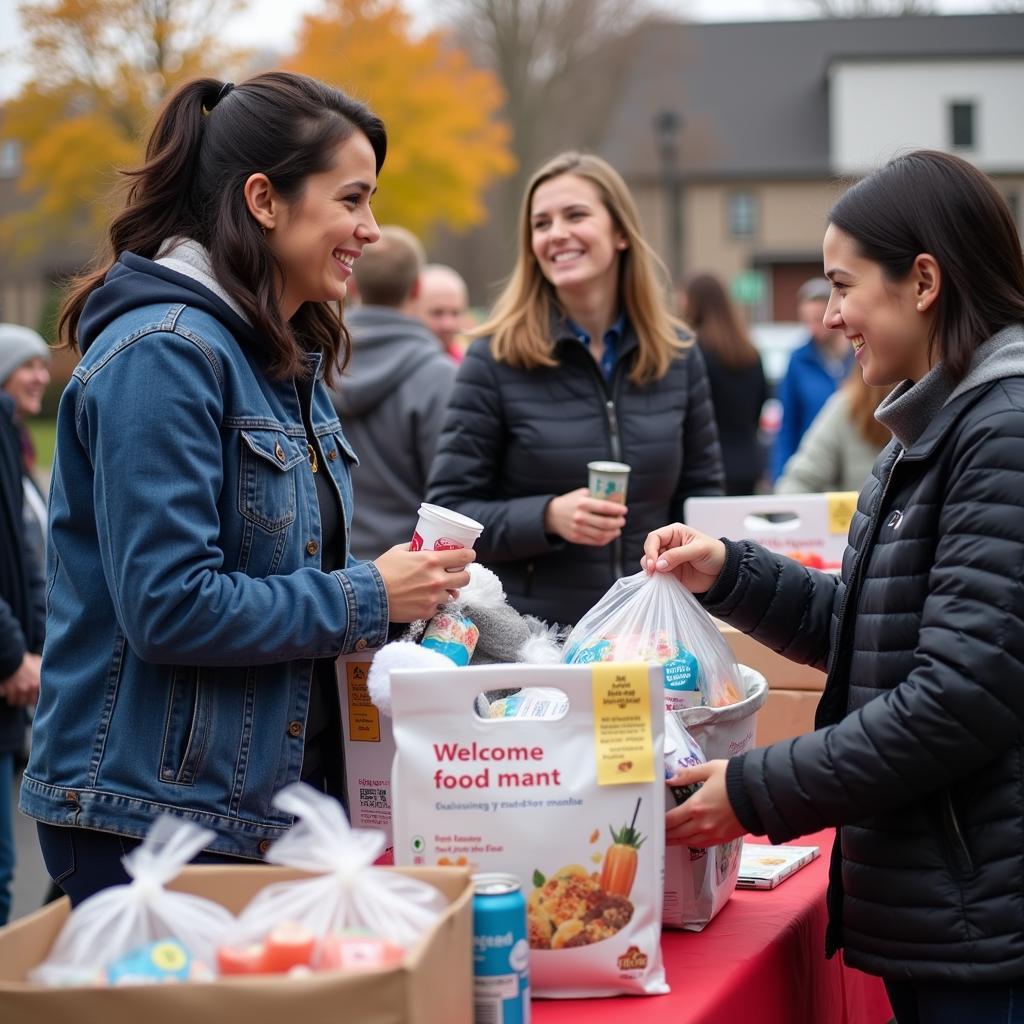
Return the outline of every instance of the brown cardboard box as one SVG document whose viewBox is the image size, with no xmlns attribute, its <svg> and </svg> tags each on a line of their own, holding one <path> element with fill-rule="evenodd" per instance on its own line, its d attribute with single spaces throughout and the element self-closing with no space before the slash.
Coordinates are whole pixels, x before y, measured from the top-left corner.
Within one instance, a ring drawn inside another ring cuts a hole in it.
<svg viewBox="0 0 1024 1024">
<path fill-rule="evenodd" d="M 825 674 L 817 669 L 791 661 L 723 622 L 718 622 L 720 632 L 729 645 L 738 663 L 749 666 L 764 675 L 771 689 L 808 690 L 820 692 L 824 689 Z"/>
<path fill-rule="evenodd" d="M 751 667 L 764 675 L 769 685 L 768 697 L 757 717 L 756 745 L 763 746 L 813 730 L 815 712 L 825 681 L 825 674 L 816 669 L 790 661 L 725 623 L 718 622 L 719 629 L 739 663 Z"/>
<path fill-rule="evenodd" d="M 333 1024 L 470 1024 L 472 1017 L 472 887 L 468 870 L 441 868 L 388 868 L 436 885 L 450 902 L 445 915 L 399 968 L 356 975 L 325 973 L 295 978 L 276 976 L 223 979 L 204 984 L 137 986 L 118 988 L 45 988 L 24 982 L 27 971 L 45 958 L 69 911 L 66 898 L 0 930 L 0 1019 L 5 1024 L 234 1024 L 294 1024 L 322 1022 Z M 270 883 L 304 876 L 301 872 L 272 866 L 187 868 L 170 887 L 206 896 L 238 913 L 258 890 Z"/>
<path fill-rule="evenodd" d="M 770 689 L 766 701 L 758 714 L 755 740 L 756 746 L 767 746 L 779 740 L 790 738 L 813 730 L 815 712 L 821 696 L 820 692 L 804 690 Z"/>
</svg>

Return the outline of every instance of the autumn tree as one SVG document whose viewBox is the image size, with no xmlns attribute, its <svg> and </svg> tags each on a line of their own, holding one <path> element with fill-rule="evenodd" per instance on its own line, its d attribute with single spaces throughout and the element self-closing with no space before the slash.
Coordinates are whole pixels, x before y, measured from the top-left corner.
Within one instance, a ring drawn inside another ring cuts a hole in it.
<svg viewBox="0 0 1024 1024">
<path fill-rule="evenodd" d="M 388 155 L 374 207 L 379 222 L 397 223 L 423 235 L 438 223 L 461 229 L 476 224 L 486 217 L 481 195 L 490 183 L 515 167 L 508 146 L 509 130 L 497 115 L 504 96 L 493 73 L 474 67 L 465 51 L 456 46 L 450 34 L 438 29 L 415 38 L 408 14 L 393 0 L 328 0 L 318 12 L 303 18 L 294 55 L 286 64 L 288 68 L 320 78 L 365 101 L 383 120 L 388 130 Z"/>
<path fill-rule="evenodd" d="M 506 184 L 502 215 L 508 231 L 515 227 L 516 213 L 525 182 L 540 161 L 562 148 L 593 146 L 599 138 L 607 111 L 633 58 L 632 33 L 652 12 L 653 6 L 644 0 L 437 0 L 436 16 L 451 26 L 479 62 L 494 70 L 507 96 L 505 111 L 513 133 L 513 149 L 520 169 Z"/>
<path fill-rule="evenodd" d="M 0 240 L 15 254 L 27 255 L 54 241 L 96 241 L 110 216 L 106 199 L 117 179 L 116 168 L 135 165 L 142 156 L 144 132 L 163 96 L 179 82 L 208 72 L 223 77 L 237 65 L 242 55 L 219 44 L 219 34 L 226 21 L 245 7 L 245 0 L 29 0 L 19 5 L 31 75 L 23 90 L 3 108 L 4 136 L 21 144 L 23 169 L 17 186 L 24 197 L 23 207 L 0 223 Z"/>
</svg>

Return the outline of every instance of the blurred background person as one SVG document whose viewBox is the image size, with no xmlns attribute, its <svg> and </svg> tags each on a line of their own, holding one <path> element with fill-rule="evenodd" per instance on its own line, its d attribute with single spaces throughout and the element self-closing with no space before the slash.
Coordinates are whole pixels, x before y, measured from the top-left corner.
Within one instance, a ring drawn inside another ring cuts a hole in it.
<svg viewBox="0 0 1024 1024">
<path fill-rule="evenodd" d="M 411 538 L 426 489 L 427 476 L 457 369 L 442 351 L 435 336 L 417 316 L 424 254 L 420 241 L 410 232 L 398 226 L 383 226 L 379 241 L 366 248 L 354 268 L 361 304 L 345 314 L 353 345 L 347 373 L 332 389 L 332 399 L 344 423 L 345 431 L 361 461 L 351 472 L 357 497 L 351 535 L 351 549 L 356 558 L 367 558 Z"/>
<path fill-rule="evenodd" d="M 464 279 L 451 267 L 441 264 L 428 264 L 422 269 L 418 307 L 419 315 L 440 341 L 446 353 L 458 364 L 462 361 L 464 354 L 464 333 L 469 326 L 468 311 L 468 291 Z"/>
<path fill-rule="evenodd" d="M 679 518 L 686 497 L 723 493 L 724 475 L 704 360 L 692 336 L 669 311 L 653 253 L 643 237 L 635 203 L 619 173 L 597 156 L 569 152 L 552 159 L 531 177 L 521 206 L 517 260 L 508 284 L 461 365 L 430 477 L 427 500 L 470 516 L 486 526 L 475 548 L 478 558 L 498 573 L 513 607 L 551 622 L 576 623 L 617 579 L 636 569 L 646 534 L 668 514 Z M 622 461 L 631 467 L 626 506 L 590 496 L 587 463 L 593 460 Z"/>
<path fill-rule="evenodd" d="M 686 281 L 678 294 L 681 316 L 694 331 L 706 364 L 721 449 L 728 495 L 746 495 L 754 493 L 763 471 L 762 456 L 758 433 L 761 409 L 768 396 L 766 380 L 759 353 L 751 341 L 740 316 L 718 279 L 710 274 L 699 274 Z"/>
<path fill-rule="evenodd" d="M 845 379 L 853 363 L 852 348 L 842 332 L 826 327 L 822 321 L 832 291 L 829 281 L 823 277 L 809 279 L 798 291 L 798 317 L 808 331 L 809 341 L 793 351 L 778 394 L 782 407 L 782 421 L 774 444 L 772 460 L 772 480 L 777 479 L 798 446 L 802 437 L 827 400 Z"/>
<path fill-rule="evenodd" d="M 12 400 L 14 426 L 19 438 L 21 481 L 26 528 L 24 540 L 41 573 L 45 563 L 45 552 L 47 517 L 44 481 L 35 477 L 36 463 L 35 450 L 27 424 L 28 419 L 39 415 L 44 395 L 50 380 L 50 350 L 43 338 L 34 330 L 19 325 L 0 323 L 0 387 Z"/>
<path fill-rule="evenodd" d="M 38 696 L 41 654 L 44 630 L 43 580 L 40 566 L 26 541 L 26 523 L 23 510 L 25 492 L 21 428 L 16 418 L 15 401 L 6 389 L 0 390 L 0 557 L 0 926 L 6 924 L 10 911 L 15 858 L 13 805 L 15 757 L 22 750 L 27 722 L 26 709 L 35 704 Z"/>
<path fill-rule="evenodd" d="M 865 383 L 859 368 L 854 367 L 843 386 L 829 398 L 803 437 L 797 450 L 787 463 L 775 486 L 776 493 L 810 493 L 832 491 L 859 491 L 870 474 L 878 454 L 891 439 L 891 432 L 875 419 L 875 410 L 891 389 L 883 387 L 871 387 Z"/>
</svg>

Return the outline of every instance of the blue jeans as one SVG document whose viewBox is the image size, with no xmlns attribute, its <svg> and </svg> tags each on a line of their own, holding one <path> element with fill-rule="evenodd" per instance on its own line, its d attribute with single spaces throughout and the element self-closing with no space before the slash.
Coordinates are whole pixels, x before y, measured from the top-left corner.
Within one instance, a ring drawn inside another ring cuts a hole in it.
<svg viewBox="0 0 1024 1024">
<path fill-rule="evenodd" d="M 6 925 L 10 913 L 12 898 L 11 892 L 15 863 L 13 787 L 15 755 L 13 751 L 0 752 L 0 926 Z"/>
<path fill-rule="evenodd" d="M 72 906 L 76 906 L 91 895 L 111 886 L 127 884 L 131 881 L 122 863 L 122 857 L 141 844 L 140 840 L 85 828 L 58 826 L 37 822 L 37 833 L 46 869 L 54 883 L 70 898 Z M 255 864 L 261 862 L 204 851 L 191 860 L 193 864 Z"/>
<path fill-rule="evenodd" d="M 929 982 L 920 983 L 885 980 L 885 985 L 897 1024 L 1024 1024 L 1024 982 L 997 984 L 964 984 Z"/>
</svg>

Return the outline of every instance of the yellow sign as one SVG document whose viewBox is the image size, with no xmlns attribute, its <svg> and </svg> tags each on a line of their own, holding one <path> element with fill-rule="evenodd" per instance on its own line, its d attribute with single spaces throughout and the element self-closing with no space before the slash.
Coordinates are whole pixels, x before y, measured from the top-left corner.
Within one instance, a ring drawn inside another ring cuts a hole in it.
<svg viewBox="0 0 1024 1024">
<path fill-rule="evenodd" d="M 847 535 L 853 515 L 856 509 L 858 492 L 832 492 L 826 494 L 828 531 L 831 534 Z"/>
<path fill-rule="evenodd" d="M 345 662 L 346 668 L 350 740 L 356 742 L 380 742 L 380 712 L 371 700 L 367 686 L 367 680 L 370 667 L 370 662 Z"/>
<path fill-rule="evenodd" d="M 595 745 L 598 785 L 606 785 L 650 782 L 655 781 L 648 668 L 644 663 L 610 663 L 594 665 L 592 672 L 592 687 L 594 712 Z"/>
</svg>

